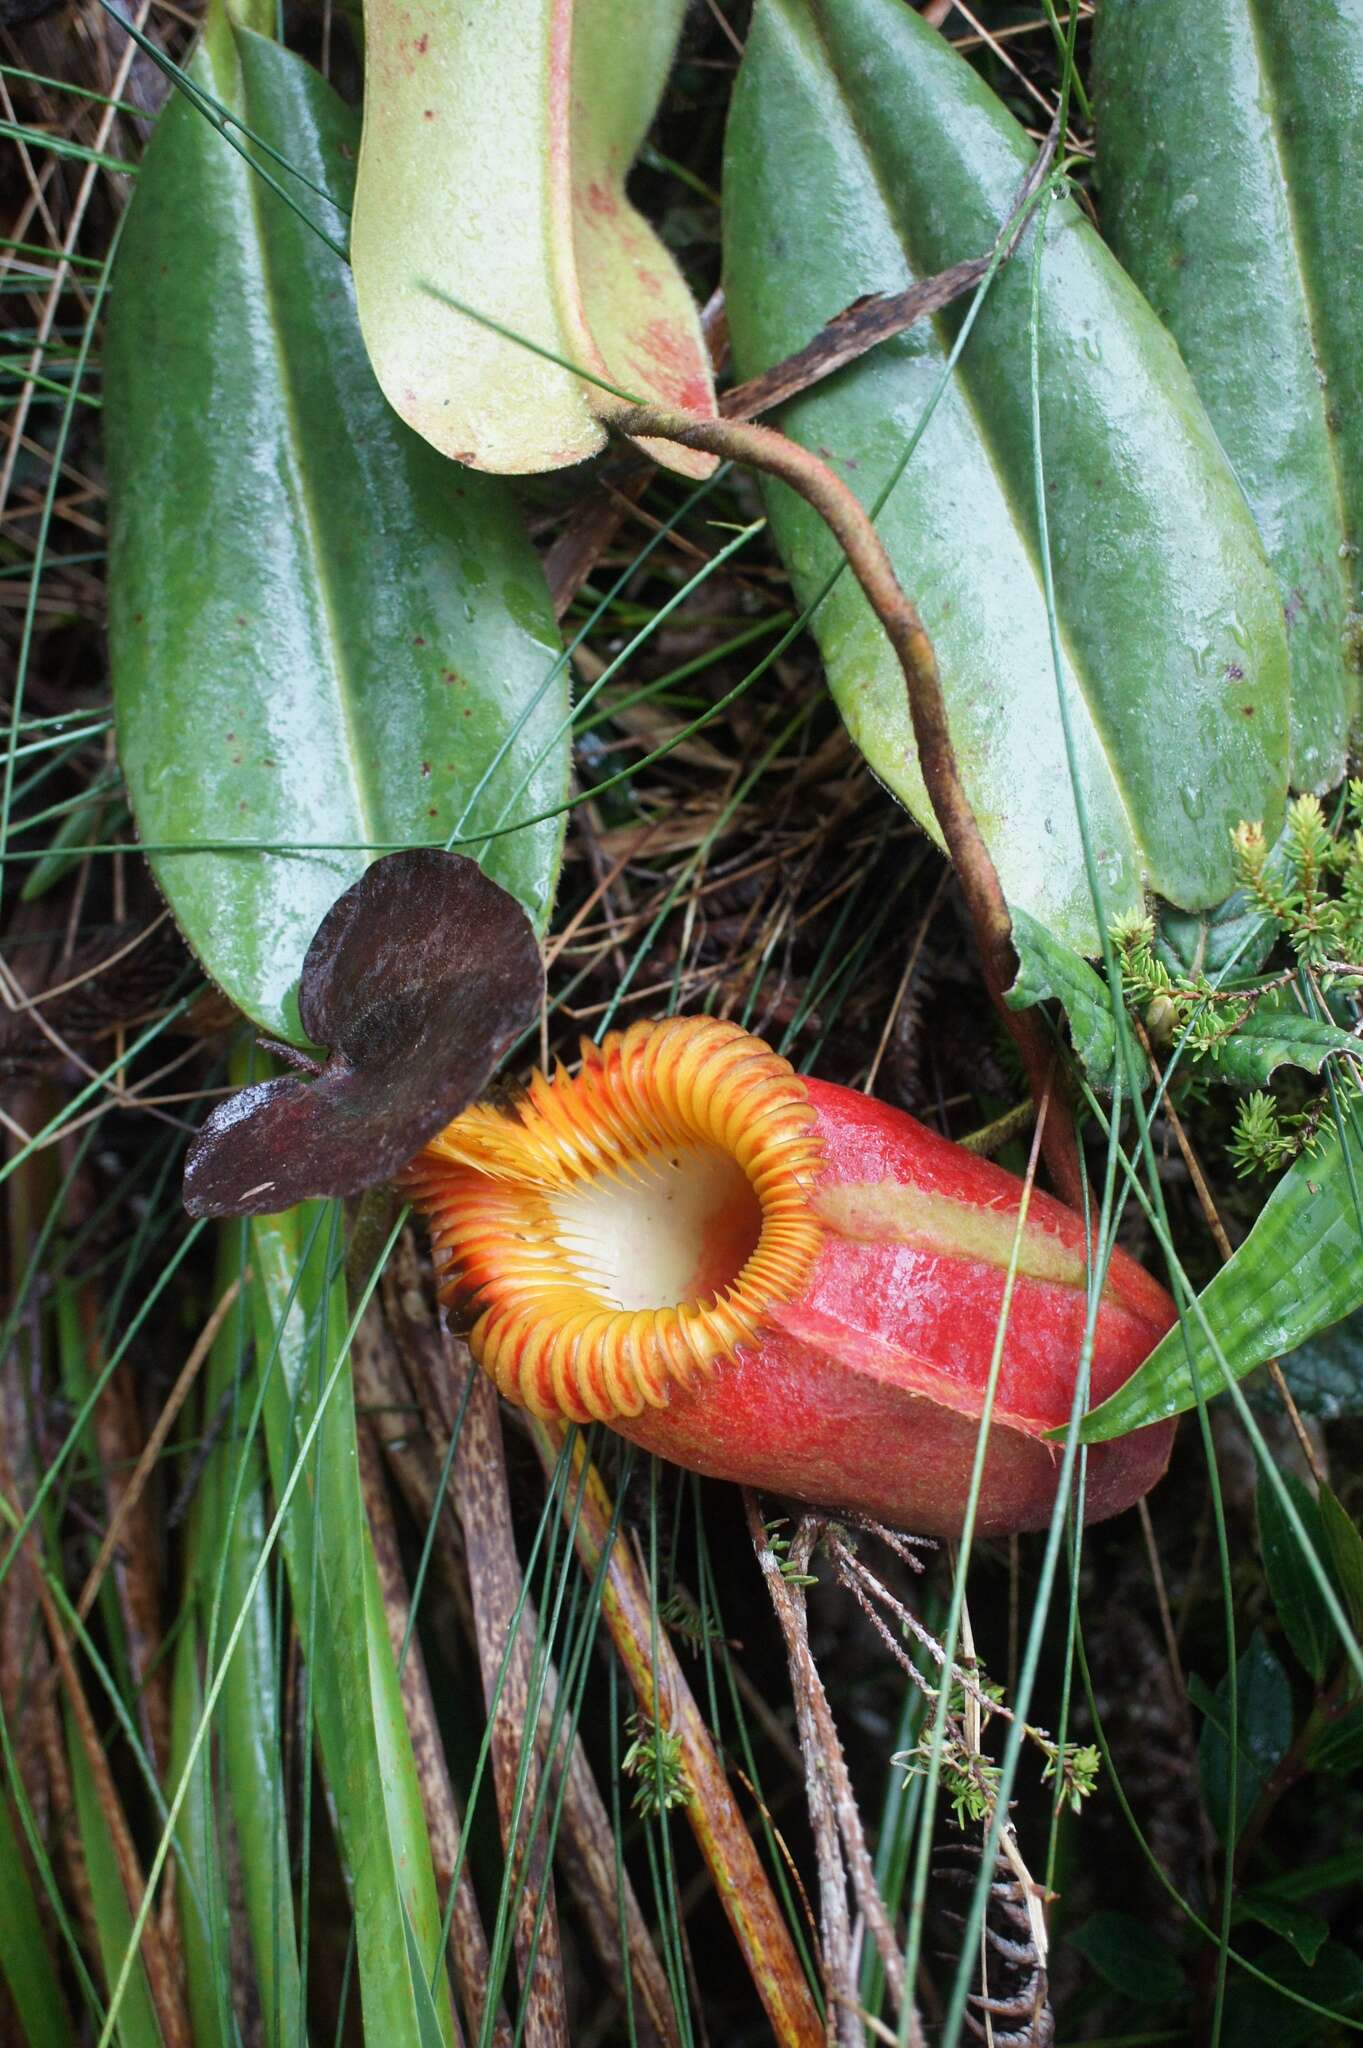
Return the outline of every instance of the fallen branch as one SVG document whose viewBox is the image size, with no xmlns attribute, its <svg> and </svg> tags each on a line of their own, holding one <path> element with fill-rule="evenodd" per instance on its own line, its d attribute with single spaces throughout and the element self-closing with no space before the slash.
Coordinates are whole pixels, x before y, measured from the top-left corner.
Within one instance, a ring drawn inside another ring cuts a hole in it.
<svg viewBox="0 0 1363 2048">
<path fill-rule="evenodd" d="M 726 418 L 748 420 L 787 401 L 926 317 L 940 311 L 979 284 L 990 270 L 993 255 L 965 260 L 898 292 L 866 294 L 839 312 L 803 347 L 756 376 L 722 394 L 719 409 Z"/>
<path fill-rule="evenodd" d="M 601 1614 L 646 1721 L 676 1737 L 687 1794 L 685 1813 L 781 2048 L 824 2048 L 824 2031 L 785 1921 L 735 1801 L 716 1747 L 665 1632 L 656 1631 L 647 1577 L 625 1543 L 611 1543 L 612 1506 L 596 1470 L 587 1464 L 580 1436 L 571 1445 L 572 1469 L 562 1503 L 582 1568 L 592 1577 L 606 1559 Z M 567 1435 L 563 1425 L 531 1420 L 530 1437 L 548 1475 L 556 1468 Z"/>
<path fill-rule="evenodd" d="M 771 1544 L 752 1491 L 744 1489 L 744 1502 L 751 1538 L 785 1642 L 805 1771 L 807 1799 L 819 1862 L 826 1997 L 836 2016 L 837 2039 L 859 2048 L 864 2037 L 847 1906 L 846 1880 L 850 1876 L 858 1907 L 876 1943 L 890 1991 L 902 2015 L 907 1997 L 904 1958 L 876 1880 L 841 1744 L 809 1640 L 802 1580 L 825 1524 L 820 1516 L 802 1515 L 784 1562 L 794 1571 L 789 1578 Z M 921 2048 L 922 2034 L 916 2011 L 909 2011 L 905 2039 Z"/>
<path fill-rule="evenodd" d="M 426 1302 L 411 1235 L 406 1232 L 382 1280 L 388 1324 L 362 1324 L 355 1351 L 358 1386 L 365 1386 L 364 1404 L 377 1414 L 419 1406 L 426 1428 L 386 1428 L 380 1445 L 420 1528 L 437 1521 L 434 1571 L 443 1581 L 470 1639 L 476 1641 L 476 1626 L 452 1499 L 440 1492 L 440 1473 L 452 1430 L 458 1427 L 465 1376 L 473 1368 L 467 1351 L 439 1327 Z M 552 1660 L 544 1666 L 540 1726 L 552 1796 L 563 1803 L 553 1851 L 590 1936 L 606 1983 L 624 2006 L 627 2001 L 626 1970 L 632 1975 L 635 2026 L 640 2048 L 676 2048 L 678 2039 L 668 1983 L 630 1877 L 617 1868 L 614 1834 L 579 1733 L 558 1715 L 559 1676 Z M 460 1885 L 470 1889 L 470 1915 L 483 1950 L 481 1966 L 464 1968 L 464 1981 L 480 1995 L 488 1976 L 486 1947 L 465 1861 Z M 540 1627 L 534 1602 L 517 1587 L 516 1599 L 523 1599 L 522 1632 L 532 1642 Z"/>
<path fill-rule="evenodd" d="M 509 1886 L 525 1871 L 516 1906 L 513 1934 L 524 2005 L 524 2041 L 542 2048 L 569 2040 L 555 1896 L 545 1837 L 534 1829 L 536 1793 L 545 1762 L 540 1745 L 538 1703 L 532 1713 L 533 1651 L 523 1615 L 516 1617 L 521 1578 L 513 1531 L 497 1395 L 487 1376 L 473 1368 L 467 1410 L 454 1455 L 453 1494 L 464 1534 L 486 1707 L 491 1718 L 493 1778 Z"/>
<path fill-rule="evenodd" d="M 727 418 L 745 420 L 785 402 L 975 288 L 996 267 L 1010 258 L 1024 231 L 1031 207 L 1051 168 L 1060 136 L 1055 124 L 1021 181 L 992 250 L 982 257 L 967 259 L 895 293 L 865 294 L 838 313 L 801 349 L 721 396 L 720 411 Z"/>
</svg>

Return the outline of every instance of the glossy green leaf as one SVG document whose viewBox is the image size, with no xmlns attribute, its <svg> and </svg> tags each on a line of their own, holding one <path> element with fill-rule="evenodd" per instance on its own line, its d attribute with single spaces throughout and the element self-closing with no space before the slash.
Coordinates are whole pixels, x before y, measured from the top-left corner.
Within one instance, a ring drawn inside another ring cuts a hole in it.
<svg viewBox="0 0 1363 2048">
<path fill-rule="evenodd" d="M 1297 1658 L 1318 1685 L 1338 1655 L 1338 1638 L 1317 1581 L 1268 1475 L 1262 1475 L 1256 1492 L 1261 1554 L 1277 1618 Z M 1280 1474 L 1317 1558 L 1324 1562 L 1328 1555 L 1324 1529 L 1314 1496 L 1293 1473 Z"/>
<path fill-rule="evenodd" d="M 1329 1486 L 1322 1486 L 1319 1497 L 1319 1511 L 1330 1562 L 1344 1594 L 1345 1602 L 1354 1628 L 1363 1632 L 1363 1535 Z"/>
<path fill-rule="evenodd" d="M 1342 1131 L 1328 1123 L 1316 1149 L 1296 1159 L 1274 1189 L 1244 1241 L 1199 1296 L 1196 1310 L 1188 1312 L 1126 1384 L 1085 1418 L 1080 1430 L 1083 1442 L 1103 1441 L 1196 1406 L 1194 1370 L 1204 1396 L 1211 1398 L 1225 1385 L 1217 1351 L 1234 1378 L 1243 1378 L 1270 1359 L 1289 1352 L 1363 1303 L 1363 1119 L 1356 1108 L 1346 1111 Z M 1215 1341 L 1215 1350 L 1204 1332 L 1203 1317 Z"/>
<path fill-rule="evenodd" d="M 1287 1751 L 1292 1738 L 1292 1706 L 1290 1686 L 1283 1665 L 1257 1630 L 1237 1666 L 1237 1713 L 1238 1761 L 1234 1834 L 1238 1835 L 1266 1782 Z M 1230 1830 L 1230 1784 L 1229 1687 L 1224 1679 L 1213 1697 L 1198 1688 L 1205 1721 L 1199 1744 L 1199 1763 L 1204 1803 L 1218 1835 L 1224 1840 Z"/>
<path fill-rule="evenodd" d="M 1172 974 L 1205 974 L 1213 979 L 1225 970 L 1242 975 L 1258 972 L 1271 953 L 1278 931 L 1276 921 L 1260 912 L 1242 890 L 1238 890 L 1210 911 L 1192 914 L 1163 905 L 1156 921 L 1155 952 Z"/>
<path fill-rule="evenodd" d="M 1250 1919 L 1265 1927 L 1291 1945 L 1305 1965 L 1312 1966 L 1329 1935 L 1329 1924 L 1322 1916 L 1308 1909 L 1287 1904 L 1261 1889 L 1255 1888 L 1238 1893 L 1236 1903 L 1236 1917 Z"/>
<path fill-rule="evenodd" d="M 1106 1909 L 1095 1914 L 1066 1938 L 1112 1988 L 1134 2004 L 1164 2004 L 1181 1997 L 1189 1987 L 1182 1967 L 1165 1942 L 1143 1920 L 1132 1914 Z"/>
<path fill-rule="evenodd" d="M 191 75 L 286 155 L 298 177 L 261 158 L 281 197 L 182 95 L 171 97 L 148 150 L 119 252 L 107 349 L 105 413 L 112 504 L 110 632 L 120 753 L 139 825 L 160 885 L 205 968 L 258 1024 L 301 1041 L 294 989 L 305 949 L 327 908 L 367 865 L 366 843 L 432 842 L 552 808 L 567 794 L 566 692 L 545 581 L 504 488 L 449 466 L 393 417 L 363 353 L 348 270 L 300 215 L 335 235 L 344 220 L 303 178 L 347 201 L 358 132 L 353 115 L 305 62 L 213 12 Z M 487 843 L 486 868 L 544 924 L 555 884 L 562 826 L 553 821 Z M 174 851 L 219 841 L 329 847 L 309 854 Z"/>
<path fill-rule="evenodd" d="M 1283 1371 L 1298 1407 L 1322 1422 L 1363 1413 L 1363 1314 L 1356 1312 L 1325 1331 L 1282 1361 Z"/>
<path fill-rule="evenodd" d="M 435 2011 L 446 2043 L 456 2038 L 447 1978 L 439 1966 L 441 1917 L 423 1808 L 359 1481 L 354 1402 L 348 1362 L 336 1371 L 349 1321 L 343 1272 L 332 1269 L 331 1210 L 316 1205 L 250 1221 L 256 1349 L 265 1381 L 263 1416 L 272 1482 L 278 1497 L 293 1469 L 322 1392 L 331 1385 L 326 1411 L 286 1517 L 282 1538 L 299 1638 L 309 1663 L 314 1724 L 353 1902 L 365 2038 L 399 2048 L 419 2048 L 426 2038 L 433 1977 Z M 422 1983 L 401 1932 L 406 1915 L 421 1959 Z"/>
<path fill-rule="evenodd" d="M 1083 960 L 1025 911 L 1014 911 L 1013 940 L 1019 964 L 1017 977 L 1005 996 L 1010 1008 L 1021 1009 L 1049 1000 L 1057 1000 L 1069 1021 L 1074 1049 L 1095 1089 L 1110 1094 L 1117 1080 L 1118 1042 L 1111 994 L 1105 981 Z M 1137 1063 L 1129 1070 L 1142 1073 L 1139 1051 L 1132 1040 L 1131 1056 Z"/>
<path fill-rule="evenodd" d="M 1106 983 L 1086 962 L 1054 938 L 1034 919 L 1019 911 L 1014 916 L 1014 942 L 1019 960 L 1018 976 L 1006 996 L 1010 1007 L 1021 1009 L 1052 998 L 1060 1003 L 1069 1020 L 1074 1047 L 1095 1090 L 1111 1092 L 1116 1082 L 1118 1043 L 1111 999 Z M 1319 1075 L 1330 1055 L 1358 1057 L 1358 1040 L 1329 1020 L 1312 1018 L 1267 999 L 1213 1048 L 1199 1068 L 1203 1076 L 1247 1086 L 1264 1086 L 1281 1066 L 1288 1065 Z M 1144 1056 L 1132 1040 L 1135 1064 L 1128 1070 L 1144 1076 L 1147 1070 Z"/>
<path fill-rule="evenodd" d="M 1277 592 L 1249 511 L 1170 337 L 1071 200 L 1051 206 L 1040 286 L 1040 403 L 1058 617 L 1079 777 L 1110 915 L 1138 906 L 1143 882 L 1189 910 L 1218 903 L 1233 887 L 1230 830 L 1242 819 L 1261 819 L 1272 833 L 1283 808 L 1287 742 L 1286 645 Z M 737 370 L 748 377 L 792 350 L 861 293 L 892 290 L 990 249 L 1036 152 L 1021 128 L 960 55 L 900 0 L 762 0 L 735 90 L 726 153 L 725 287 Z M 1061 728 L 1038 554 L 1030 384 L 1031 235 L 992 287 L 962 355 L 877 524 L 936 644 L 961 771 L 1008 896 L 1080 953 L 1099 946 Z M 888 487 L 939 386 L 947 347 L 967 313 L 961 301 L 788 404 L 780 424 L 830 463 L 868 506 Z M 853 736 L 878 776 L 932 829 L 895 660 L 852 579 L 844 576 L 814 621 L 832 689 Z M 811 600 L 837 560 L 826 531 L 805 505 L 777 486 L 769 493 L 773 525 L 799 596 Z"/>
<path fill-rule="evenodd" d="M 1258 972 L 1270 956 L 1280 931 L 1276 921 L 1265 914 L 1244 889 L 1238 889 L 1210 910 L 1190 914 L 1167 904 L 1158 906 L 1154 950 L 1172 974 L 1203 974 L 1214 979 L 1222 975 L 1245 976 Z M 1290 853 L 1292 838 L 1290 824 L 1285 823 L 1266 860 L 1264 877 L 1288 889 L 1292 885 L 1293 869 Z"/>
<path fill-rule="evenodd" d="M 1296 1863 L 1263 1880 L 1257 1890 L 1285 1900 L 1304 1901 L 1320 1897 L 1363 1881 L 1363 1845 L 1355 1845 L 1333 1857 Z"/>
<path fill-rule="evenodd" d="M 1363 1768 L 1363 1708 L 1355 1708 L 1341 1719 L 1329 1722 L 1312 1746 L 1307 1761 L 1308 1769 L 1342 1777 L 1352 1777 Z"/>
<path fill-rule="evenodd" d="M 1292 667 L 1292 775 L 1297 786 L 1322 791 L 1340 780 L 1358 697 L 1363 647 L 1358 548 L 1363 536 L 1363 269 L 1358 262 L 1357 223 L 1363 211 L 1363 9 L 1356 0 L 1105 0 L 1096 17 L 1095 67 L 1102 216 L 1112 245 L 1177 338 L 1217 430 L 1250 498 L 1283 589 Z"/>
<path fill-rule="evenodd" d="M 685 0 L 543 0 L 500 0 L 497 6 L 470 6 L 463 0 L 365 0 L 368 89 L 352 240 L 361 321 L 380 383 L 398 414 L 448 456 L 496 471 L 537 471 L 579 462 L 603 446 L 601 415 L 625 394 L 706 413 L 715 411 L 709 361 L 694 304 L 676 262 L 626 197 L 625 180 L 664 89 Z M 686 475 L 708 474 L 714 459 L 663 446 L 653 452 Z M 601 383 L 575 376 L 566 365 L 578 365 Z"/>
<path fill-rule="evenodd" d="M 1222 2048 L 1312 2048 L 1355 2038 L 1356 2029 L 1323 2031 L 1329 2026 L 1316 2011 L 1276 1993 L 1244 1972 L 1232 1971 L 1227 1990 Z M 1340 1942 L 1327 1940 L 1310 1966 L 1287 1944 L 1273 1944 L 1256 1960 L 1260 1968 L 1285 1989 L 1328 2010 L 1356 2015 L 1363 2004 L 1363 1960 Z"/>
<path fill-rule="evenodd" d="M 1274 1006 L 1267 1000 L 1211 1051 L 1204 1075 L 1214 1070 L 1225 1080 L 1248 1085 L 1265 1085 L 1280 1066 L 1289 1065 L 1319 1076 L 1328 1058 L 1345 1054 L 1356 1060 L 1360 1041 L 1329 1021 Z"/>
</svg>

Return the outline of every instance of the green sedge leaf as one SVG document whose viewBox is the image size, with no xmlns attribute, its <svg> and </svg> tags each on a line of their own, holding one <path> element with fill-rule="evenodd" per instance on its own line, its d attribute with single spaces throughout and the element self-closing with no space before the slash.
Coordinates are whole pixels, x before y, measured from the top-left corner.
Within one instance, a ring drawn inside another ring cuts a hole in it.
<svg viewBox="0 0 1363 2048">
<path fill-rule="evenodd" d="M 7 1933 L 0 1947 L 0 1971 L 28 2048 L 73 2048 L 76 2039 L 49 1948 L 39 1909 L 39 1899 L 8 1799 L 0 1799 L 0 1919 Z"/>
<path fill-rule="evenodd" d="M 278 1498 L 296 1467 L 302 1437 L 323 1388 L 332 1385 L 325 1415 L 282 1527 L 282 1545 L 300 1641 L 312 1650 L 311 1689 L 316 1734 L 353 1901 L 365 2039 L 381 2042 L 419 2042 L 434 1980 L 445 2048 L 457 2038 L 447 1979 L 439 1969 L 441 1916 L 421 1795 L 360 1484 L 353 1388 L 349 1364 L 339 1362 L 350 1318 L 343 1267 L 331 1263 L 331 1211 L 312 1206 L 251 1220 L 252 1300 L 257 1356 L 270 1361 L 262 1417 L 271 1479 Z M 420 1967 L 399 1935 L 405 1913 L 413 1927 Z"/>
</svg>

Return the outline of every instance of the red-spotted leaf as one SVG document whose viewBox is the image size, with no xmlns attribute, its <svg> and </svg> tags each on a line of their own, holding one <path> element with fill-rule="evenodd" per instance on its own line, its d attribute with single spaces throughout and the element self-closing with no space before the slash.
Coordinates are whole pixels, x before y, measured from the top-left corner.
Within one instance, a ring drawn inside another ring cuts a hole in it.
<svg viewBox="0 0 1363 2048">
<path fill-rule="evenodd" d="M 368 88 L 350 248 L 362 330 L 380 385 L 398 414 L 442 452 L 476 468 L 529 473 L 576 463 L 600 449 L 606 437 L 600 415 L 620 403 L 603 385 L 643 400 L 713 415 L 715 404 L 708 356 L 690 292 L 671 255 L 626 197 L 625 180 L 657 107 L 679 31 L 685 0 L 512 0 L 478 7 L 455 0 L 365 0 Z M 650 451 L 685 475 L 708 475 L 714 458 L 660 443 Z"/>
<path fill-rule="evenodd" d="M 463 855 L 416 849 L 380 859 L 332 906 L 308 949 L 300 985 L 299 1008 L 307 1034 L 330 1054 L 314 1080 L 296 1074 L 249 1087 L 214 1110 L 190 1149 L 184 1180 L 184 1205 L 195 1216 L 274 1213 L 306 1198 L 349 1195 L 387 1178 L 485 1088 L 503 1055 L 535 1016 L 543 991 L 543 967 L 534 931 L 519 904 Z"/>
</svg>

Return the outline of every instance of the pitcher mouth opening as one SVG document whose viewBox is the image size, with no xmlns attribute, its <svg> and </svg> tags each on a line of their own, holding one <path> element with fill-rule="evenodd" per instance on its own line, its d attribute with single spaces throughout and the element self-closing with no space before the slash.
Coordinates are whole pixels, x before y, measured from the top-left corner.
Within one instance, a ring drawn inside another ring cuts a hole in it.
<svg viewBox="0 0 1363 2048">
<path fill-rule="evenodd" d="M 610 1421 L 666 1405 L 671 1384 L 696 1385 L 755 1336 L 766 1315 L 803 1291 L 824 1234 L 808 1200 L 823 1157 L 808 1092 L 787 1061 L 737 1026 L 705 1017 L 639 1023 L 583 1048 L 579 1072 L 536 1073 L 524 1097 L 508 1111 L 481 1104 L 458 1117 L 407 1167 L 403 1188 L 429 1219 L 442 1296 L 475 1314 L 470 1346 L 505 1396 L 545 1418 Z"/>
</svg>

